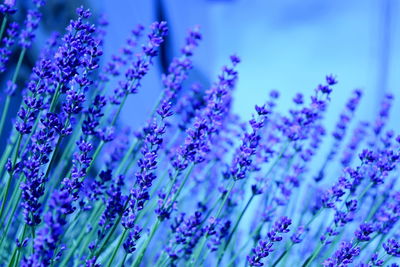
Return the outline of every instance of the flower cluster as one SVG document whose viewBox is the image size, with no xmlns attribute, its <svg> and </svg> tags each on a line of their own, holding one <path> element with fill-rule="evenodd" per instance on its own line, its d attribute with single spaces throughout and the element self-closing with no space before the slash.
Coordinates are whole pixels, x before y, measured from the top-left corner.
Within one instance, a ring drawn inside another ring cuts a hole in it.
<svg viewBox="0 0 400 267">
<path fill-rule="evenodd" d="M 274 251 L 273 247 L 274 243 L 282 241 L 283 237 L 278 234 L 290 232 L 288 228 L 292 223 L 291 219 L 286 217 L 282 217 L 277 221 L 273 225 L 271 232 L 270 230 L 267 235 L 267 239 L 263 239 L 259 241 L 258 245 L 252 250 L 253 254 L 254 255 L 246 256 L 250 266 L 261 266 L 265 265 L 260 261 Z"/>
</svg>

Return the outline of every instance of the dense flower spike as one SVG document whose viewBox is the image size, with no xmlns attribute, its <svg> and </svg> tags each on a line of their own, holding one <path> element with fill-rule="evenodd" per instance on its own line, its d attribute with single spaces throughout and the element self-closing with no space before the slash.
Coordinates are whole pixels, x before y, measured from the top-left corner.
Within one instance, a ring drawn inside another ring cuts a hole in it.
<svg viewBox="0 0 400 267">
<path fill-rule="evenodd" d="M 111 98 L 111 103 L 118 105 L 122 103 L 128 94 L 136 94 L 141 86 L 141 81 L 144 76 L 149 72 L 150 67 L 153 63 L 153 59 L 158 55 L 158 50 L 161 45 L 164 41 L 164 39 L 168 32 L 168 30 L 166 22 L 155 22 L 150 27 L 151 31 L 148 35 L 148 40 L 147 44 L 142 46 L 142 51 L 132 63 L 128 68 L 125 74 L 125 80 L 119 82 L 119 87 L 114 90 L 114 94 Z"/>
<path fill-rule="evenodd" d="M 46 213 L 44 221 L 45 227 L 40 230 L 34 242 L 35 251 L 33 255 L 23 261 L 23 266 L 47 266 L 57 258 L 59 253 L 60 239 L 64 232 L 66 223 L 65 216 L 72 213 L 74 210 L 72 203 L 73 199 L 67 191 L 55 191 L 52 195 L 49 205 L 50 210 Z"/>
<path fill-rule="evenodd" d="M 361 250 L 359 246 L 355 246 L 351 243 L 347 242 L 343 242 L 342 244 L 341 242 L 339 249 L 335 252 L 334 257 L 330 258 L 327 260 L 323 262 L 323 266 L 327 267 L 342 266 L 348 266 L 352 263 L 353 263 L 355 257 L 356 257 L 360 254 L 360 250 Z"/>
<path fill-rule="evenodd" d="M 252 129 L 252 133 L 246 133 L 242 139 L 242 143 L 235 155 L 231 165 L 230 172 L 233 179 L 244 179 L 246 176 L 248 171 L 251 166 L 252 162 L 252 158 L 256 153 L 256 148 L 258 147 L 261 137 L 260 129 L 264 126 L 264 121 L 266 117 L 270 114 L 270 110 L 264 106 L 254 106 L 257 113 L 257 119 L 253 119 L 249 122 Z"/>
<path fill-rule="evenodd" d="M 289 232 L 288 227 L 293 223 L 290 219 L 286 217 L 282 217 L 274 223 L 272 230 L 268 232 L 266 240 L 260 240 L 256 247 L 252 249 L 252 255 L 247 256 L 247 260 L 250 266 L 265 266 L 261 261 L 268 256 L 274 251 L 273 247 L 274 243 L 282 241 L 283 237 L 277 234 L 285 233 Z"/>
<path fill-rule="evenodd" d="M 165 90 L 165 101 L 170 102 L 174 102 L 177 96 L 181 90 L 183 85 L 183 81 L 187 79 L 188 74 L 186 73 L 194 66 L 190 58 L 193 54 L 194 49 L 198 46 L 198 42 L 202 37 L 197 27 L 190 30 L 184 46 L 182 47 L 181 51 L 182 55 L 178 58 L 174 58 L 169 67 L 167 75 L 163 75 L 162 80 Z"/>
<path fill-rule="evenodd" d="M 28 10 L 27 19 L 26 17 L 25 25 L 20 34 L 20 38 L 19 43 L 21 47 L 26 49 L 31 47 L 33 39 L 35 38 L 35 34 L 34 31 L 38 28 L 41 17 L 41 13 L 36 10 Z"/>
<path fill-rule="evenodd" d="M 14 16 L 17 5 L 16 0 L 5 0 L 0 4 L 1 24 L 0 72 L 9 77 L 9 66 L 15 66 L 15 74 L 3 81 L 4 111 L 0 120 L 1 135 L 11 134 L 0 150 L 0 266 L 183 266 L 334 266 L 396 266 L 400 256 L 398 225 L 400 221 L 400 192 L 399 188 L 400 136 L 392 128 L 389 114 L 395 100 L 391 93 L 384 94 L 376 119 L 362 118 L 356 113 L 362 94 L 360 90 L 354 90 L 339 115 L 335 126 L 325 119 L 337 112 L 335 106 L 328 108 L 337 79 L 331 74 L 312 93 L 301 92 L 283 96 L 290 101 L 280 108 L 279 92 L 272 89 L 263 105 L 257 105 L 248 125 L 233 109 L 234 91 L 238 78 L 238 56 L 231 56 L 229 65 L 223 67 L 216 82 L 203 91 L 208 84 L 199 83 L 190 72 L 195 66 L 194 56 L 202 38 L 198 25 L 190 29 L 177 56 L 173 58 L 159 81 L 160 95 L 156 102 L 140 111 L 133 105 L 127 110 L 145 122 L 139 129 L 132 129 L 119 120 L 129 96 L 139 92 L 145 77 L 156 64 L 156 57 L 161 53 L 162 67 L 169 56 L 163 52 L 176 51 L 174 41 L 163 47 L 168 31 L 166 22 L 153 22 L 146 37 L 143 26 L 139 25 L 132 30 L 124 46 L 111 56 L 108 62 L 101 60 L 103 46 L 108 43 L 106 38 L 108 22 L 102 17 L 93 17 L 90 11 L 82 7 L 76 9 L 77 18 L 70 21 L 63 35 L 54 33 L 36 56 L 35 37 L 45 0 L 31 0 L 25 14 Z M 33 66 L 29 75 L 24 61 L 25 56 Z M 13 118 L 8 123 L 11 127 L 3 127 L 11 114 Z M 139 117 L 151 110 L 148 118 Z M 26 18 L 20 25 L 13 21 Z"/>
<path fill-rule="evenodd" d="M 204 97 L 205 101 L 209 104 L 194 118 L 192 127 L 188 128 L 186 132 L 187 134 L 183 145 L 178 149 L 178 153 L 173 162 L 174 168 L 179 171 L 183 171 L 188 167 L 189 163 L 200 163 L 204 161 L 210 149 L 210 142 L 212 135 L 219 131 L 219 128 L 228 112 L 231 100 L 231 92 L 234 88 L 237 77 L 237 72 L 234 67 L 241 61 L 236 56 L 232 56 L 231 60 L 233 67 L 224 66 L 222 70 L 222 74 L 218 77 L 218 82 L 209 89 Z"/>
<path fill-rule="evenodd" d="M 400 257 L 400 243 L 394 239 L 389 239 L 385 244 L 384 242 L 383 247 L 387 254 L 396 257 Z"/>
<path fill-rule="evenodd" d="M 360 101 L 362 95 L 362 91 L 357 89 L 353 91 L 353 94 L 346 104 L 345 108 L 340 115 L 339 119 L 333 132 L 332 135 L 334 138 L 334 142 L 319 172 L 317 177 L 314 179 L 318 182 L 321 181 L 324 177 L 325 168 L 328 163 L 328 161 L 332 161 L 338 152 L 343 139 L 344 139 L 348 126 L 354 116 L 355 111 Z M 359 140 L 354 140 L 355 143 Z"/>
<path fill-rule="evenodd" d="M 7 0 L 3 2 L 5 3 L 0 4 L 0 12 L 4 15 L 11 15 L 13 14 L 18 10 L 15 8 L 16 0 Z"/>
<path fill-rule="evenodd" d="M 142 230 L 143 229 L 138 226 L 136 226 L 129 234 L 128 239 L 124 242 L 123 246 L 125 250 L 125 252 L 129 254 L 134 252 L 136 249 L 136 243 L 140 236 Z"/>
<path fill-rule="evenodd" d="M 19 29 L 19 25 L 17 23 L 13 22 L 14 23 L 11 23 L 7 29 L 6 34 L 7 32 L 7 36 L 2 39 L 2 46 L 0 49 L 0 73 L 4 72 L 6 69 L 6 65 L 12 52 L 12 48 L 15 42 L 15 38 L 17 34 Z"/>
</svg>

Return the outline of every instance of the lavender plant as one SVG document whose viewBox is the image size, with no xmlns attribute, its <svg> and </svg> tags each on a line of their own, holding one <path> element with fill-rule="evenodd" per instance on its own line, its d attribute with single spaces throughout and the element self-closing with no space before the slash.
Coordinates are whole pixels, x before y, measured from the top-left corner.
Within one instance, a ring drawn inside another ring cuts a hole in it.
<svg viewBox="0 0 400 267">
<path fill-rule="evenodd" d="M 140 25 L 135 27 L 123 48 L 104 63 L 102 59 L 107 22 L 101 19 L 96 25 L 90 11 L 80 6 L 64 32 L 50 36 L 37 59 L 28 80 L 21 82 L 20 67 L 35 40 L 35 31 L 39 26 L 44 1 L 32 0 L 24 25 L 18 25 L 13 18 L 15 1 L 9 0 L 0 5 L 2 20 L 0 31 L 0 72 L 11 71 L 12 79 L 3 82 L 0 135 L 9 135 L 8 142 L 1 148 L 0 183 L 0 266 L 220 266 L 399 266 L 400 259 L 400 193 L 398 183 L 400 152 L 400 137 L 387 127 L 394 98 L 390 93 L 384 96 L 379 113 L 370 121 L 358 121 L 357 107 L 361 100 L 362 90 L 355 90 L 340 113 L 332 134 L 327 130 L 324 119 L 337 79 L 329 74 L 310 96 L 297 93 L 287 111 L 279 109 L 279 91 L 266 92 L 266 100 L 256 104 L 253 117 L 245 124 L 232 109 L 234 92 L 239 75 L 240 59 L 234 54 L 209 88 L 198 82 L 189 84 L 190 71 L 196 66 L 193 60 L 202 38 L 199 26 L 190 29 L 180 51 L 161 78 L 162 91 L 141 129 L 129 129 L 118 118 L 126 108 L 127 99 L 141 93 L 142 82 L 153 67 L 168 32 L 167 22 L 155 22 L 147 29 Z M 10 108 L 11 98 L 18 95 L 23 99 L 16 113 Z M 9 61 L 13 50 L 20 52 L 15 68 Z M 320 149 L 329 143 L 328 154 Z M 135 110 L 135 115 L 145 116 L 143 111 Z M 8 133 L 6 125 L 14 126 Z"/>
</svg>

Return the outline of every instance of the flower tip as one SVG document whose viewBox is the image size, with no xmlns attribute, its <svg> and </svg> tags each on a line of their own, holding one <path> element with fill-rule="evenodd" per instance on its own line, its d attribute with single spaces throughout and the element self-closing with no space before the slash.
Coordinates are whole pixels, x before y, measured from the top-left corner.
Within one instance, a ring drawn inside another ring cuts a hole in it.
<svg viewBox="0 0 400 267">
<path fill-rule="evenodd" d="M 6 5 L 9 7 L 14 7 L 15 6 L 15 2 L 17 1 L 14 0 L 5 0 L 4 3 Z"/>
<path fill-rule="evenodd" d="M 326 81 L 328 84 L 329 85 L 334 85 L 338 83 L 338 82 L 335 76 L 331 74 L 326 76 Z"/>
<path fill-rule="evenodd" d="M 241 59 L 236 55 L 234 54 L 230 56 L 231 61 L 233 65 L 235 65 L 241 62 Z"/>
</svg>

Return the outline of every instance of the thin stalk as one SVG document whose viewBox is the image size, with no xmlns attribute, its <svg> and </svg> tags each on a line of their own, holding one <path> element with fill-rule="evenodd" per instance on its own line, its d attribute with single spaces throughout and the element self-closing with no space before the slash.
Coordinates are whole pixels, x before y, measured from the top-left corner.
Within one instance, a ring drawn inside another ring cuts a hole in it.
<svg viewBox="0 0 400 267">
<path fill-rule="evenodd" d="M 129 94 L 125 93 L 125 94 L 121 102 L 115 115 L 114 116 L 114 117 L 111 123 L 111 126 L 114 126 L 119 116 L 119 114 L 120 114 L 125 103 Z"/>
<path fill-rule="evenodd" d="M 2 156 L 0 162 L 0 177 L 3 177 L 3 170 L 7 160 L 13 149 L 15 144 L 15 140 L 13 140 L 8 144 L 7 145 L 5 151 L 2 152 Z M 15 138 L 18 135 L 12 134 L 11 136 Z"/>
<path fill-rule="evenodd" d="M 17 200 L 21 199 L 22 191 L 20 190 L 14 192 L 19 192 L 18 196 L 17 194 L 16 194 L 12 196 L 12 200 L 11 203 L 13 203 L 13 204 L 9 219 L 8 219 L 5 229 L 4 227 L 4 232 L 2 233 L 2 237 L 0 243 L 0 248 L 1 250 L 2 246 L 4 240 L 8 234 L 9 229 L 11 224 L 13 221 L 15 212 L 18 207 L 19 200 L 18 202 Z M 18 187 L 19 189 L 19 184 Z"/>
<path fill-rule="evenodd" d="M 285 249 L 285 250 L 278 258 L 271 266 L 273 267 L 277 266 L 280 261 L 286 256 L 288 252 L 294 244 L 295 243 L 290 243 L 289 247 Z"/>
<path fill-rule="evenodd" d="M 127 231 L 126 227 L 121 235 L 116 247 L 114 249 L 111 257 L 107 265 L 107 267 L 110 267 L 117 253 L 128 233 L 128 229 Z"/>
<path fill-rule="evenodd" d="M 3 196 L 2 203 L 0 209 L 0 220 L 2 220 L 2 215 L 8 195 L 10 187 L 12 182 L 13 174 L 13 169 L 9 174 L 9 178 L 6 185 L 6 189 L 4 194 Z M 14 168 L 17 158 L 20 146 L 21 146 L 22 135 L 20 134 L 19 133 L 17 140 L 16 150 L 15 151 L 12 162 L 12 167 Z"/>
<path fill-rule="evenodd" d="M 302 267 L 306 267 L 310 265 L 319 254 L 323 247 L 321 241 L 313 252 L 311 256 L 303 263 Z M 367 185 L 358 197 L 357 200 L 358 203 L 361 203 L 360 202 L 368 191 L 374 184 L 372 182 Z M 333 241 L 332 243 L 335 244 L 336 240 L 338 239 L 339 235 L 337 235 Z"/>
<path fill-rule="evenodd" d="M 50 158 L 50 161 L 47 166 L 45 176 L 43 177 L 47 178 L 50 172 L 52 165 L 53 165 L 58 152 L 62 141 L 63 140 L 63 136 L 60 136 L 57 141 L 55 148 Z"/>
<path fill-rule="evenodd" d="M 128 252 L 127 254 L 125 251 L 124 256 L 121 262 L 120 267 L 123 267 L 127 258 L 128 254 Z"/>
<path fill-rule="evenodd" d="M 7 24 L 8 18 L 8 16 L 6 15 L 4 15 L 1 26 L 0 31 L 0 40 L 2 40 L 5 29 Z"/>
<path fill-rule="evenodd" d="M 384 266 L 392 259 L 393 255 L 389 255 L 384 261 L 384 262 L 382 266 Z"/>
<path fill-rule="evenodd" d="M 116 175 L 120 174 L 123 168 L 134 150 L 136 150 L 137 146 L 139 142 L 139 139 L 136 139 L 136 141 L 131 143 L 131 144 L 124 156 L 116 171 Z"/>
<path fill-rule="evenodd" d="M 240 214 L 236 222 L 230 235 L 229 236 L 221 253 L 218 260 L 217 265 L 217 267 L 222 260 L 224 255 L 224 254 L 230 243 L 230 242 L 232 239 L 244 215 L 251 203 L 255 196 L 255 194 L 252 194 L 250 198 L 247 202 L 244 208 Z"/>
<path fill-rule="evenodd" d="M 81 259 L 83 255 L 91 240 L 91 235 L 87 235 L 86 238 L 86 239 L 78 252 L 78 259 Z M 94 218 L 96 218 L 100 216 L 102 211 L 100 205 L 96 205 L 95 209 L 90 216 L 88 222 L 92 222 Z M 98 225 L 99 224 L 95 224 L 95 225 L 91 231 L 92 233 L 96 233 L 96 229 Z M 68 254 L 69 257 L 72 256 L 74 251 L 80 245 L 77 245 L 75 249 L 74 247 L 74 250 L 70 252 L 71 255 Z"/>
<path fill-rule="evenodd" d="M 208 239 L 208 234 L 205 234 L 201 239 L 200 245 L 196 251 L 196 253 L 194 254 L 190 263 L 190 266 L 196 266 L 197 261 L 198 261 L 202 251 Z M 215 216 L 216 221 L 218 219 L 229 196 L 233 189 L 236 182 L 235 178 L 234 180 L 229 187 L 229 188 L 223 199 L 223 200 Z"/>
<path fill-rule="evenodd" d="M 147 238 L 140 251 L 138 257 L 137 257 L 132 265 L 134 267 L 139 267 L 141 263 L 148 246 L 150 243 L 150 242 L 154 236 L 161 222 L 161 221 L 158 217 L 156 221 L 156 222 L 153 226 L 150 233 L 149 237 Z"/>
<path fill-rule="evenodd" d="M 92 168 L 95 161 L 99 155 L 102 149 L 105 144 L 106 143 L 102 140 L 97 147 L 92 157 L 92 159 L 86 171 L 86 176 L 82 178 L 84 179 L 90 172 L 91 168 Z"/>
<path fill-rule="evenodd" d="M 276 266 L 284 257 L 291 249 L 294 245 L 296 243 L 291 242 L 287 249 L 283 252 L 273 264 L 272 266 Z M 305 229 L 309 229 L 308 228 L 315 219 L 322 213 L 323 209 L 321 207 L 317 212 L 307 223 L 304 227 Z"/>
<path fill-rule="evenodd" d="M 375 183 L 370 182 L 372 183 L 369 183 L 366 187 L 361 193 L 358 198 L 358 201 L 361 201 L 362 199 L 368 191 L 374 184 Z"/>
<path fill-rule="evenodd" d="M 377 253 L 381 247 L 382 243 L 384 242 L 385 236 L 386 235 L 382 235 L 375 249 L 374 248 L 374 253 Z"/>
<path fill-rule="evenodd" d="M 227 266 L 232 266 L 237 258 L 238 257 L 240 256 L 240 253 L 242 251 L 247 247 L 250 242 L 261 230 L 263 226 L 263 224 L 259 224 L 255 230 L 250 234 L 250 237 L 242 247 L 238 250 L 240 252 L 238 253 L 236 253 L 228 264 Z"/>
<path fill-rule="evenodd" d="M 55 109 L 58 101 L 59 95 L 60 97 L 61 91 L 60 93 L 61 84 L 59 83 L 56 88 L 55 91 L 54 95 L 53 95 L 49 110 L 49 112 L 54 112 Z"/>
<path fill-rule="evenodd" d="M 317 247 L 314 251 L 312 255 L 303 263 L 302 267 L 306 267 L 310 265 L 319 254 L 322 249 L 322 247 L 323 247 L 321 242 L 319 242 Z"/>
<path fill-rule="evenodd" d="M 8 111 L 10 104 L 11 99 L 10 95 L 7 95 L 4 105 L 3 111 L 2 114 L 0 121 L 0 136 L 1 138 L 3 128 L 4 126 Z"/>
<path fill-rule="evenodd" d="M 3 129 L 7 115 L 11 99 L 11 95 L 9 94 L 8 94 L 5 102 L 2 114 L 0 121 L 0 137 L 1 137 L 3 130 Z M 12 83 L 15 84 L 17 78 L 19 73 L 22 62 L 26 52 L 26 48 L 23 48 L 20 53 L 19 56 L 18 60 L 12 79 Z"/>
<path fill-rule="evenodd" d="M 20 247 L 15 246 L 8 266 L 19 266 L 19 255 L 18 255 L 21 249 L 22 248 L 18 248 Z M 19 239 L 22 243 L 24 241 L 27 226 L 28 225 L 24 224 L 21 238 Z"/>
<path fill-rule="evenodd" d="M 140 150 L 141 149 L 137 149 L 141 147 L 142 143 L 143 142 L 139 141 L 136 147 L 136 148 L 132 154 L 132 160 L 127 164 L 122 173 L 122 174 L 126 175 L 129 170 L 132 169 L 134 164 L 137 163 L 138 155 L 137 151 L 138 153 Z M 158 161 L 161 162 L 161 161 L 162 160 Z"/>
<path fill-rule="evenodd" d="M 139 253 L 139 255 L 136 259 L 133 264 L 133 266 L 140 266 L 141 262 L 148 247 L 151 241 L 161 222 L 161 221 L 158 217 L 156 221 L 156 222 L 152 227 L 151 232 L 148 238 L 142 247 L 142 248 Z M 170 209 L 173 204 L 178 197 L 193 169 L 194 165 L 195 164 L 191 164 L 185 176 L 185 177 L 177 191 L 174 195 L 171 201 L 171 204 L 165 209 Z M 178 171 L 176 175 L 175 175 L 167 194 L 165 198 L 165 200 L 167 200 L 172 191 L 174 185 L 176 181 L 178 176 Z M 164 204 L 161 209 L 165 208 Z"/>
<path fill-rule="evenodd" d="M 106 246 L 108 242 L 114 233 L 118 226 L 122 218 L 122 216 L 118 216 L 117 220 L 116 221 L 111 229 L 108 233 L 107 236 L 102 243 L 101 247 L 93 254 L 97 257 L 102 253 Z M 92 257 L 92 252 L 91 255 Z M 124 209 L 125 211 L 125 208 Z"/>
</svg>

